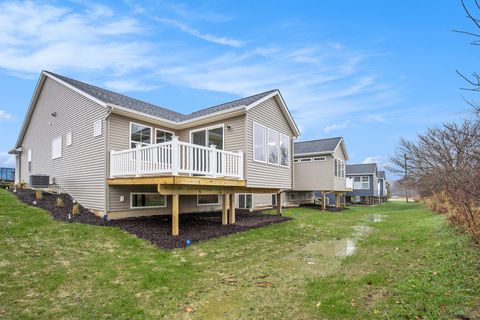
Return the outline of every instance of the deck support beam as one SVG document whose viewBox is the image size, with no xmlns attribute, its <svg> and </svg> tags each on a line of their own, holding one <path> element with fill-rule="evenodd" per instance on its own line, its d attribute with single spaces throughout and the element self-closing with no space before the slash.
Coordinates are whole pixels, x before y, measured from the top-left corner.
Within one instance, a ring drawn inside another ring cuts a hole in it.
<svg viewBox="0 0 480 320">
<path fill-rule="evenodd" d="M 325 211 L 325 192 L 323 191 L 321 191 L 321 207 L 322 211 Z"/>
<path fill-rule="evenodd" d="M 347 206 L 346 193 L 344 193 L 343 196 L 343 207 L 346 208 Z"/>
<path fill-rule="evenodd" d="M 173 196 L 172 194 L 172 235 L 174 236 L 178 236 L 179 234 L 179 196 L 178 194 L 174 194 Z"/>
<path fill-rule="evenodd" d="M 227 225 L 228 223 L 228 196 L 227 194 L 223 194 L 222 197 L 222 225 Z"/>
<path fill-rule="evenodd" d="M 276 210 L 278 215 L 282 215 L 283 214 L 282 201 L 281 197 L 281 193 L 276 193 Z"/>
<path fill-rule="evenodd" d="M 230 195 L 229 193 L 229 206 L 230 206 L 228 223 L 231 224 L 235 224 L 235 193 L 231 193 Z"/>
<path fill-rule="evenodd" d="M 339 207 L 339 193 L 337 192 L 335 192 L 335 208 L 338 209 Z"/>
</svg>

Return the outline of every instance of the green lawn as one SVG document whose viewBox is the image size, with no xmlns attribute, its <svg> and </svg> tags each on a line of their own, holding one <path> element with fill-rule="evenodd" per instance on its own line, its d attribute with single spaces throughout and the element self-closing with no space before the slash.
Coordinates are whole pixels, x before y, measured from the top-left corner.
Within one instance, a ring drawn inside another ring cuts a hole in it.
<svg viewBox="0 0 480 320">
<path fill-rule="evenodd" d="M 458 235 L 440 216 L 431 213 L 418 204 L 390 203 L 375 207 L 356 207 L 341 213 L 328 213 L 307 209 L 290 209 L 285 212 L 295 220 L 193 245 L 187 249 L 164 251 L 118 229 L 55 222 L 44 211 L 21 204 L 13 195 L 0 190 L 0 318 L 44 319 L 65 318 L 157 319 L 162 317 L 170 319 L 313 319 L 358 319 L 367 318 L 390 319 L 406 318 L 451 319 L 466 316 L 472 319 L 480 318 L 480 251 L 467 237 Z"/>
</svg>

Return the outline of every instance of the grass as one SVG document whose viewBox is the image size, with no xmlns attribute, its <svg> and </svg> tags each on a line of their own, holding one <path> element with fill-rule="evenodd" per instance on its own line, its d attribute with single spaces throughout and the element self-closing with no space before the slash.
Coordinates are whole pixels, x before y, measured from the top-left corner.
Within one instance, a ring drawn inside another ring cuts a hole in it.
<svg viewBox="0 0 480 320">
<path fill-rule="evenodd" d="M 448 319 L 465 317 L 480 318 L 480 253 L 467 236 L 461 235 L 445 223 L 442 216 L 434 215 L 419 204 L 390 203 L 375 207 L 355 207 L 341 213 L 322 213 L 316 210 L 297 208 L 285 211 L 295 220 L 193 245 L 187 249 L 164 251 L 118 229 L 56 222 L 44 211 L 22 204 L 12 195 L 0 189 L 0 318 L 43 319 L 61 318 L 72 319 L 110 318 L 117 319 L 214 319 L 218 318 L 235 319 L 358 319 L 365 318 L 390 319 L 407 318 Z"/>
</svg>

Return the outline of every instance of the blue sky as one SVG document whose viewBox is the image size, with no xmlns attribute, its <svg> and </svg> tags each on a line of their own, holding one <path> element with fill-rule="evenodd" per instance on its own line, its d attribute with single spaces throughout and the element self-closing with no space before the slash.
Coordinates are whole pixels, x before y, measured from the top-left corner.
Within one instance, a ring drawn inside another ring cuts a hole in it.
<svg viewBox="0 0 480 320">
<path fill-rule="evenodd" d="M 352 163 L 375 161 L 384 166 L 400 137 L 413 137 L 428 126 L 462 118 L 469 109 L 462 98 L 468 93 L 459 89 L 466 84 L 455 74 L 456 68 L 468 74 L 476 70 L 479 56 L 469 37 L 450 31 L 456 29 L 475 31 L 463 12 L 459 1 L 204 1 L 200 2 L 158 1 L 141 2 L 128 0 L 107 2 L 72 1 L 0 2 L 0 166 L 13 165 L 14 161 L 6 152 L 14 145 L 40 71 L 46 69 L 185 113 L 274 88 L 280 89 L 302 133 L 301 140 L 339 136 L 345 137 Z"/>
</svg>

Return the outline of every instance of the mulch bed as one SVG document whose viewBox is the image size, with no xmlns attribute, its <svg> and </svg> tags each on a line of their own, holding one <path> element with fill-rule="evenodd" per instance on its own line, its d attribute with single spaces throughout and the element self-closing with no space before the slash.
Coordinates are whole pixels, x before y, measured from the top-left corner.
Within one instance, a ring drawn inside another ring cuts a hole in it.
<svg viewBox="0 0 480 320">
<path fill-rule="evenodd" d="M 318 210 L 322 211 L 321 205 L 309 204 L 303 204 L 299 207 L 311 209 Z M 344 210 L 348 210 L 348 208 L 344 208 L 342 207 L 338 208 L 332 207 L 327 207 L 325 211 L 334 212 L 339 212 Z"/>
<path fill-rule="evenodd" d="M 16 194 L 19 199 L 26 204 L 44 209 L 50 213 L 54 219 L 67 222 L 88 224 L 100 226 L 117 227 L 148 241 L 155 245 L 166 249 L 181 248 L 186 246 L 186 241 L 196 242 L 220 237 L 290 220 L 291 218 L 275 215 L 269 215 L 261 213 L 255 213 L 236 211 L 236 223 L 232 225 L 221 225 L 221 212 L 212 212 L 185 214 L 180 214 L 180 236 L 171 236 L 171 216 L 155 216 L 105 221 L 80 205 L 80 213 L 69 218 L 74 203 L 71 197 L 66 194 L 62 194 L 58 195 L 44 192 L 42 200 L 36 200 L 35 195 L 35 190 L 25 190 L 17 190 Z M 64 207 L 56 207 L 56 200 L 60 196 L 64 202 Z"/>
</svg>

